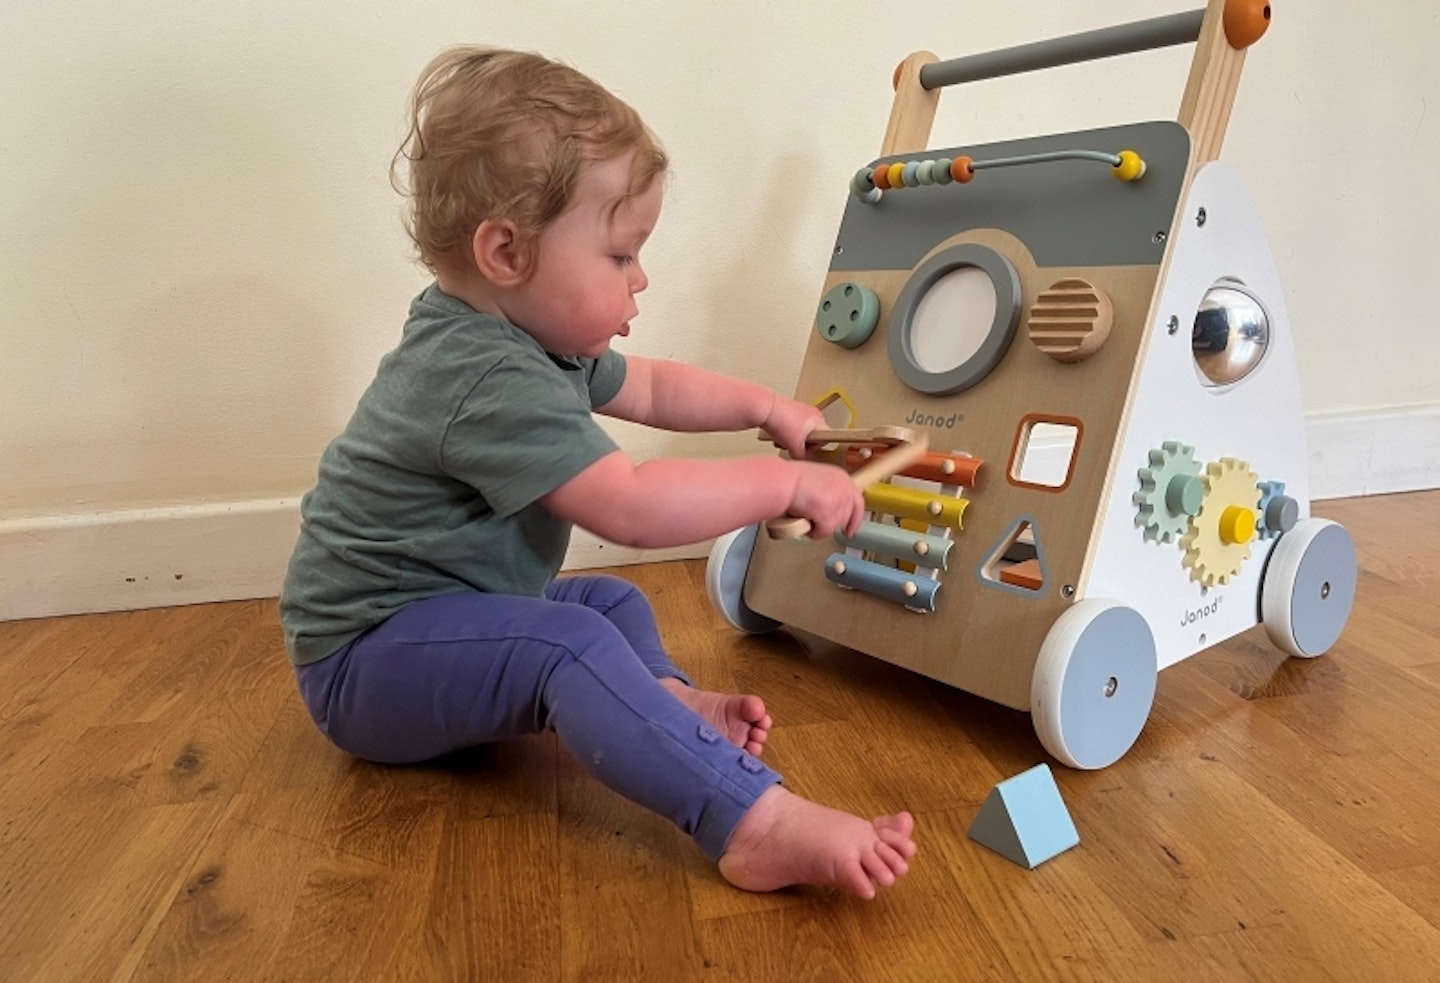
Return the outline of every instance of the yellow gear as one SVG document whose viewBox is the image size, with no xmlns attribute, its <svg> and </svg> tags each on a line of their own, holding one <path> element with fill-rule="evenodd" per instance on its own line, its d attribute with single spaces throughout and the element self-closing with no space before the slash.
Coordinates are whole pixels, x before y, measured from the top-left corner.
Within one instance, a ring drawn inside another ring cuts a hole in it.
<svg viewBox="0 0 1440 983">
<path fill-rule="evenodd" d="M 1207 465 L 1201 477 L 1205 490 L 1199 512 L 1193 517 L 1189 529 L 1180 539 L 1184 565 L 1191 570 L 1191 578 L 1205 586 L 1227 583 L 1251 554 L 1250 542 L 1255 532 L 1254 512 L 1258 509 L 1261 493 L 1258 476 L 1245 461 L 1234 458 L 1222 458 Z M 1252 512 L 1249 523 L 1237 509 Z"/>
</svg>

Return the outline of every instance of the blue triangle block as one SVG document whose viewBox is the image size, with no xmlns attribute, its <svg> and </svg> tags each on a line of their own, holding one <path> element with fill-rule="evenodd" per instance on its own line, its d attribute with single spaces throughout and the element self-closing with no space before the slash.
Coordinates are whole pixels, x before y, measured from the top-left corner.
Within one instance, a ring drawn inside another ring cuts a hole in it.
<svg viewBox="0 0 1440 983">
<path fill-rule="evenodd" d="M 967 832 L 971 838 L 1029 870 L 1079 843 L 1079 836 L 1047 764 L 1040 764 L 1029 770 L 997 784 L 990 792 Z"/>
</svg>

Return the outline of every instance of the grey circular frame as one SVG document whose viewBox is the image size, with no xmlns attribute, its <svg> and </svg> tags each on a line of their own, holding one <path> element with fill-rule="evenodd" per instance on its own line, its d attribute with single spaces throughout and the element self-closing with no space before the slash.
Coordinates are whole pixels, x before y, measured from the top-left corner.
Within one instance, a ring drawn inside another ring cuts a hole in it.
<svg viewBox="0 0 1440 983">
<path fill-rule="evenodd" d="M 1018 275 L 1012 264 L 997 252 L 983 246 L 967 243 L 948 248 L 933 256 L 918 267 L 897 296 L 888 337 L 888 353 L 892 368 L 899 379 L 914 390 L 931 396 L 945 396 L 970 388 L 990 373 L 1008 350 L 1020 321 L 1023 295 Z M 914 358 L 911 340 L 914 314 L 921 300 L 937 281 L 952 271 L 964 267 L 978 268 L 989 276 L 996 294 L 996 311 L 990 330 L 977 351 L 958 366 L 941 372 L 924 370 Z"/>
</svg>

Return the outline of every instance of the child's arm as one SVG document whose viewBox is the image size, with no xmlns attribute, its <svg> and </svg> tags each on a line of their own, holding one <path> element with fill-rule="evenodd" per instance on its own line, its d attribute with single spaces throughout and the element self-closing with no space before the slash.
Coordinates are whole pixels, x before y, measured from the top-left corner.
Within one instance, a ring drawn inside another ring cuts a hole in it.
<svg viewBox="0 0 1440 983">
<path fill-rule="evenodd" d="M 863 498 L 844 469 L 832 465 L 760 455 L 728 460 L 659 459 L 637 464 L 619 451 L 606 456 L 541 500 L 549 510 L 599 536 L 622 545 L 652 548 L 697 542 L 749 524 L 787 514 L 810 520 L 813 538 L 827 537 L 838 528 L 853 534 L 864 515 Z M 627 356 L 626 379 L 616 396 L 597 411 L 610 416 L 673 431 L 692 432 L 761 428 L 796 459 L 804 456 L 806 436 L 827 424 L 817 408 L 779 395 L 765 386 L 677 362 Z"/>
<path fill-rule="evenodd" d="M 839 528 L 853 535 L 864 516 L 863 496 L 843 467 L 764 455 L 725 460 L 658 459 L 636 465 L 625 453 L 615 450 L 540 500 L 550 511 L 613 543 L 640 548 L 656 548 L 697 542 L 769 518 L 789 514 L 810 520 L 812 538 L 824 538 Z"/>
<path fill-rule="evenodd" d="M 827 426 L 822 413 L 814 407 L 785 397 L 760 384 L 709 371 L 680 362 L 626 356 L 626 379 L 617 395 L 597 411 L 610 416 L 667 430 L 684 432 L 731 431 L 759 427 L 794 457 L 805 457 L 805 438 L 814 430 Z"/>
</svg>

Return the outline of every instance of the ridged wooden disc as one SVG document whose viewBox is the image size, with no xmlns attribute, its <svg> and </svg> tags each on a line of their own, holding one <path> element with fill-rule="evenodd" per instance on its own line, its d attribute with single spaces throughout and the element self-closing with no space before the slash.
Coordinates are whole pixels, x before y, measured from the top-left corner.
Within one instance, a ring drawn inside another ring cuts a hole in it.
<svg viewBox="0 0 1440 983">
<path fill-rule="evenodd" d="M 1027 323 L 1029 338 L 1039 350 L 1061 362 L 1071 363 L 1080 361 L 1095 353 L 1107 339 L 1113 320 L 1113 306 L 1106 293 L 1081 278 L 1066 278 L 1058 281 L 1042 292 L 1031 309 Z"/>
</svg>

